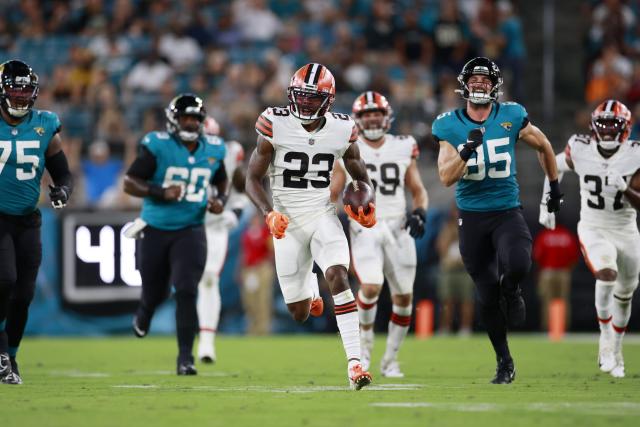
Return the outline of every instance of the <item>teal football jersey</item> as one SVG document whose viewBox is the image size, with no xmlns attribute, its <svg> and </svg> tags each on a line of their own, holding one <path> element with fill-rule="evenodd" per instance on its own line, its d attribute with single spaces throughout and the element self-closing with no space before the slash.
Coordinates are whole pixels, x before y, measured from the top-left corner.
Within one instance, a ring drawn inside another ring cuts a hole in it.
<svg viewBox="0 0 640 427">
<path fill-rule="evenodd" d="M 176 230 L 202 224 L 206 210 L 208 195 L 207 191 L 210 180 L 224 159 L 226 152 L 224 141 L 218 137 L 210 136 L 202 136 L 198 141 L 198 146 L 194 152 L 190 152 L 185 145 L 166 132 L 151 132 L 144 137 L 141 143 L 155 156 L 157 165 L 155 173 L 150 181 L 154 184 L 166 187 L 173 185 L 181 185 L 185 187 L 184 196 L 180 201 L 168 202 L 149 197 L 144 198 L 141 216 L 143 220 L 153 227 L 165 230 Z"/>
<path fill-rule="evenodd" d="M 0 188 L 2 192 L 0 199 L 0 212 L 12 215 L 24 215 L 32 213 L 36 208 L 39 200 L 41 179 L 45 166 L 45 154 L 52 138 L 60 130 L 61 124 L 57 114 L 48 111 L 32 109 L 18 126 L 12 126 L 0 118 Z"/>
<path fill-rule="evenodd" d="M 528 122 L 527 112 L 523 106 L 513 102 L 494 103 L 490 115 L 483 123 L 477 122 L 468 117 L 464 108 L 444 113 L 438 116 L 432 126 L 432 133 L 438 141 L 445 140 L 460 151 L 466 142 L 469 131 L 476 128 L 484 128 L 483 143 L 467 162 L 468 170 L 458 182 L 456 188 L 456 202 L 459 209 L 470 211 L 493 211 L 504 210 L 520 206 L 519 189 L 516 177 L 515 147 L 520 131 Z"/>
</svg>

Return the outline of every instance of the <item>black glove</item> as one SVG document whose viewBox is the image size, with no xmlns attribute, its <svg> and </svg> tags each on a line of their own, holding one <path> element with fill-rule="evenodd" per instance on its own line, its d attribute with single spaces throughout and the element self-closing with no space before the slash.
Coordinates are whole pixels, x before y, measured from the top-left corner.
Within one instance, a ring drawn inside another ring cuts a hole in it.
<svg viewBox="0 0 640 427">
<path fill-rule="evenodd" d="M 467 142 L 464 144 L 463 149 L 459 152 L 460 156 L 465 162 L 468 161 L 471 156 L 475 151 L 477 147 L 483 143 L 483 134 L 481 129 L 477 128 L 470 131 L 467 138 Z"/>
<path fill-rule="evenodd" d="M 420 238 L 424 235 L 425 229 L 424 230 L 425 216 L 425 210 L 421 208 L 417 208 L 410 214 L 408 214 L 406 220 L 404 228 L 407 229 L 408 227 L 410 236 L 415 239 Z"/>
<path fill-rule="evenodd" d="M 547 205 L 547 211 L 550 213 L 554 213 L 559 211 L 561 206 L 563 202 L 562 197 L 563 199 L 564 194 L 560 192 L 559 183 L 557 179 L 550 182 L 550 191 L 549 191 L 546 203 Z"/>
<path fill-rule="evenodd" d="M 69 198 L 70 193 L 70 189 L 66 186 L 63 185 L 59 186 L 55 186 L 49 185 L 50 190 L 49 195 L 53 208 L 58 209 L 65 207 Z"/>
</svg>

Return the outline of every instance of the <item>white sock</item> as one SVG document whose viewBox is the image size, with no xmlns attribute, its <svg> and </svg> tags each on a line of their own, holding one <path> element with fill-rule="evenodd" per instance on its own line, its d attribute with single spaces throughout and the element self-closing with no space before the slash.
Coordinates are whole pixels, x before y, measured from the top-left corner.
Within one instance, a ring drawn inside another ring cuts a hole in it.
<svg viewBox="0 0 640 427">
<path fill-rule="evenodd" d="M 358 316 L 356 304 L 351 290 L 347 290 L 333 296 L 336 319 L 345 351 L 349 366 L 350 368 L 353 364 L 360 363 L 361 354 L 360 347 L 360 340 Z"/>
<path fill-rule="evenodd" d="M 612 327 L 614 331 L 615 342 L 615 347 L 616 351 L 620 351 L 624 335 L 631 315 L 632 301 L 633 292 L 629 294 L 623 295 L 614 294 L 612 312 Z"/>
<path fill-rule="evenodd" d="M 371 298 L 367 298 L 362 292 L 362 290 L 359 290 L 357 296 L 357 300 L 358 312 L 359 320 L 361 325 L 372 325 L 375 321 L 377 310 L 377 306 L 378 296 Z"/>
<path fill-rule="evenodd" d="M 609 323 L 611 320 L 611 314 L 614 286 L 616 282 L 612 281 L 608 282 L 596 280 L 595 289 L 595 305 L 600 328 L 601 331 L 606 332 L 608 331 L 610 327 Z"/>
<path fill-rule="evenodd" d="M 197 309 L 200 329 L 200 333 L 211 334 L 215 337 L 219 322 L 221 306 L 221 299 L 219 287 L 219 277 L 211 273 L 206 272 L 199 284 L 198 291 Z"/>
<path fill-rule="evenodd" d="M 316 298 L 320 297 L 320 294 L 318 281 L 317 274 L 316 274 L 312 271 L 309 275 L 308 284 L 310 285 L 312 293 L 312 300 L 316 299 Z"/>
<path fill-rule="evenodd" d="M 409 329 L 411 321 L 412 306 L 411 305 L 404 307 L 393 304 L 392 309 L 392 313 L 388 329 L 387 345 L 383 359 L 386 360 L 392 360 L 396 358 L 400 347 Z"/>
</svg>

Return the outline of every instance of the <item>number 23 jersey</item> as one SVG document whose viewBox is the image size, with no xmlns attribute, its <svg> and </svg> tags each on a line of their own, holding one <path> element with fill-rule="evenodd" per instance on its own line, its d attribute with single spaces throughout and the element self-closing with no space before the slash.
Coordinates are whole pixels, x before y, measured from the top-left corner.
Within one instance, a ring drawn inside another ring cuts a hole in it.
<svg viewBox="0 0 640 427">
<path fill-rule="evenodd" d="M 289 109 L 284 107 L 269 107 L 261 114 L 256 123 L 256 131 L 273 145 L 274 153 L 269 170 L 270 184 L 273 198 L 274 208 L 290 217 L 292 226 L 300 225 L 304 222 L 333 209 L 334 205 L 330 201 L 330 181 L 334 160 L 340 158 L 357 138 L 357 128 L 349 115 L 329 112 L 325 114 L 325 124 L 315 131 L 309 133 L 302 125 L 301 121 L 290 114 Z"/>
<path fill-rule="evenodd" d="M 636 220 L 636 211 L 629 203 L 624 196 L 607 177 L 609 171 L 619 174 L 628 182 L 636 171 L 640 168 L 640 142 L 628 140 L 620 146 L 619 150 L 609 158 L 605 158 L 597 151 L 597 143 L 588 135 L 571 135 L 563 155 L 573 163 L 574 171 L 579 175 L 581 203 L 580 219 L 582 224 L 598 227 L 637 229 Z"/>
</svg>

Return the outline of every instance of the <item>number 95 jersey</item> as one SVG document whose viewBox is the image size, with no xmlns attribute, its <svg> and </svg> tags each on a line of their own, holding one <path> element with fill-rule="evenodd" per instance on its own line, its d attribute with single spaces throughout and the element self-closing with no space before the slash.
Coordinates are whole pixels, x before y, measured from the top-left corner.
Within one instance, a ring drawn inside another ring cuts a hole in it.
<svg viewBox="0 0 640 427">
<path fill-rule="evenodd" d="M 581 205 L 580 220 L 582 224 L 600 228 L 605 228 L 637 230 L 636 219 L 636 211 L 629 203 L 620 191 L 615 187 L 614 183 L 608 182 L 607 175 L 609 171 L 619 174 L 628 182 L 636 171 L 640 168 L 640 142 L 628 140 L 623 143 L 615 154 L 608 158 L 604 158 L 597 150 L 597 143 L 588 135 L 571 135 L 563 155 L 573 163 L 574 170 L 579 176 Z"/>
<path fill-rule="evenodd" d="M 484 128 L 483 143 L 467 162 L 467 171 L 456 185 L 456 202 L 459 209 L 467 211 L 495 211 L 506 210 L 520 206 L 519 187 L 516 178 L 515 147 L 520 131 L 529 123 L 527 113 L 523 106 L 513 102 L 494 103 L 489 116 L 484 122 L 476 122 L 468 116 L 464 108 L 444 113 L 438 116 L 432 126 L 432 133 L 437 142 L 444 139 L 460 152 L 466 142 L 469 131 L 479 128 Z"/>
<path fill-rule="evenodd" d="M 330 181 L 334 160 L 341 158 L 350 145 L 357 140 L 357 128 L 349 115 L 329 112 L 325 114 L 325 124 L 315 131 L 309 133 L 302 125 L 301 121 L 290 114 L 289 109 L 284 107 L 269 107 L 261 114 L 256 123 L 256 131 L 273 145 L 274 151 L 272 162 L 269 168 L 270 185 L 275 209 L 289 216 L 291 221 L 290 228 L 299 226 L 312 219 L 336 208 L 330 201 Z"/>
<path fill-rule="evenodd" d="M 36 208 L 40 195 L 40 184 L 45 165 L 45 154 L 51 140 L 55 134 L 59 132 L 61 126 L 59 118 L 55 113 L 33 109 L 18 126 L 11 126 L 0 118 L 0 187 L 2 191 L 2 197 L 0 197 L 0 212 L 12 215 L 24 215 L 32 213 Z"/>
</svg>

